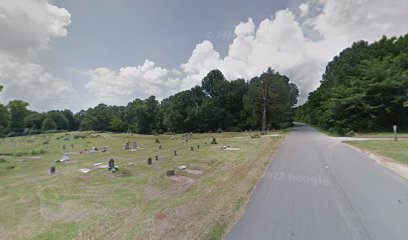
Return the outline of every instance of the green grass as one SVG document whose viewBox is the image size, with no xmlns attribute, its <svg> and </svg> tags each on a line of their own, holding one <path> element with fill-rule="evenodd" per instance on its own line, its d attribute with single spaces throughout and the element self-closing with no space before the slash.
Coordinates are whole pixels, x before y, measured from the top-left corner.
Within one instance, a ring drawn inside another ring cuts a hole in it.
<svg viewBox="0 0 408 240">
<path fill-rule="evenodd" d="M 391 158 L 400 162 L 404 164 L 408 164 L 408 141 L 406 140 L 397 141 L 387 140 L 371 140 L 367 141 L 345 141 L 349 144 L 365 150 L 371 151 L 378 154 Z"/>
<path fill-rule="evenodd" d="M 394 139 L 394 135 L 393 132 L 376 132 L 374 133 L 359 133 L 358 132 L 357 137 L 376 138 L 387 138 Z M 398 133 L 397 136 L 399 138 L 408 138 L 408 133 L 404 132 L 400 133 Z"/>
<path fill-rule="evenodd" d="M 251 140 L 250 133 L 231 133 L 193 134 L 193 139 L 186 143 L 181 135 L 175 135 L 174 139 L 169 135 L 158 136 L 81 132 L 54 133 L 30 136 L 0 139 L 0 239 L 178 239 L 182 236 L 188 239 L 220 239 L 227 230 L 239 217 L 250 193 L 282 140 L 282 137 L 263 137 Z M 176 170 L 179 182 L 166 177 L 166 171 L 182 164 L 188 165 L 188 169 L 202 171 L 199 175 Z M 115 159 L 115 164 L 119 166 L 119 172 L 112 173 L 105 169 L 95 169 L 93 163 L 107 164 L 110 158 Z M 123 145 L 128 141 L 146 145 L 145 149 L 134 152 L 123 150 Z M 96 154 L 79 154 L 86 149 L 109 146 L 109 152 Z M 55 163 L 65 151 L 72 153 L 72 161 L 63 163 Z M 224 151 L 219 149 L 223 145 L 240 148 L 240 151 Z M 57 174 L 48 176 L 48 169 L 55 165 Z M 91 172 L 85 174 L 80 172 L 79 168 L 90 168 Z M 213 134 L 217 139 L 218 145 L 210 145 Z M 153 158 L 153 165 L 146 165 L 149 157 Z M 154 160 L 155 155 L 159 155 L 159 161 Z M 173 156 L 176 149 L 179 156 Z M 190 146 L 194 146 L 194 151 L 190 151 Z M 160 143 L 164 149 L 159 150 Z"/>
<path fill-rule="evenodd" d="M 221 221 L 219 222 L 218 222 L 211 227 L 207 238 L 210 240 L 222 240 L 227 228 L 227 224 L 225 222 Z"/>
</svg>

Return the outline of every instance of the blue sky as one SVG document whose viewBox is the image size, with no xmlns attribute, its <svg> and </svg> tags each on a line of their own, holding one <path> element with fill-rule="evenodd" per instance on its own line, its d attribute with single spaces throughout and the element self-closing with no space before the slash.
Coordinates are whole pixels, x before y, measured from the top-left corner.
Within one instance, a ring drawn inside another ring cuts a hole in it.
<svg viewBox="0 0 408 240">
<path fill-rule="evenodd" d="M 204 40 L 212 40 L 215 48 L 221 53 L 225 55 L 232 40 L 235 26 L 242 21 L 246 21 L 248 17 L 252 17 L 256 23 L 272 15 L 277 10 L 289 7 L 288 1 L 272 1 L 268 0 L 248 1 L 241 0 L 237 1 L 191 1 L 186 0 L 164 1 L 140 1 L 122 0 L 118 1 L 96 0 L 85 1 L 81 0 L 59 1 L 53 1 L 53 3 L 66 9 L 72 14 L 71 19 L 72 23 L 68 27 L 68 37 L 54 41 L 54 51 L 48 53 L 48 62 L 59 62 L 55 65 L 65 64 L 79 69 L 83 67 L 92 68 L 103 66 L 118 68 L 127 64 L 141 64 L 146 59 L 150 59 L 169 68 L 177 67 L 190 56 L 196 45 Z"/>
<path fill-rule="evenodd" d="M 5 103 L 13 99 L 21 99 L 30 103 L 30 109 L 41 111 L 69 108 L 75 111 L 93 106 L 101 102 L 109 104 L 123 105 L 136 98 L 146 98 L 150 95 L 155 95 L 160 99 L 198 84 L 209 71 L 215 68 L 220 69 L 229 81 L 239 78 L 249 79 L 261 73 L 269 66 L 288 76 L 301 90 L 301 103 L 306 100 L 308 93 L 318 87 L 325 65 L 344 48 L 359 40 L 375 41 L 383 35 L 394 36 L 406 34 L 408 30 L 406 18 L 407 0 L 350 0 L 338 1 L 334 0 L 244 1 L 198 1 L 176 0 L 171 1 L 89 0 L 50 1 L 44 0 L 0 0 L 0 82 L 5 88 L 0 94 L 0 102 Z"/>
</svg>

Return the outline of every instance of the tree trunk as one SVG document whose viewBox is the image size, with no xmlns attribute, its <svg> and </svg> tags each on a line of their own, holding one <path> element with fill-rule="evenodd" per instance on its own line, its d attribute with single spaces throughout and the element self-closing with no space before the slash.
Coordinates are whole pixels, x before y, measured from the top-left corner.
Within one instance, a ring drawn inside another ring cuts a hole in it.
<svg viewBox="0 0 408 240">
<path fill-rule="evenodd" d="M 267 120 L 266 113 L 267 95 L 267 91 L 268 85 L 266 82 L 263 90 L 263 104 L 262 121 L 262 132 L 265 132 L 266 130 L 266 124 Z"/>
<path fill-rule="evenodd" d="M 265 132 L 266 130 L 266 108 L 265 103 L 263 108 L 262 123 L 262 132 Z"/>
</svg>

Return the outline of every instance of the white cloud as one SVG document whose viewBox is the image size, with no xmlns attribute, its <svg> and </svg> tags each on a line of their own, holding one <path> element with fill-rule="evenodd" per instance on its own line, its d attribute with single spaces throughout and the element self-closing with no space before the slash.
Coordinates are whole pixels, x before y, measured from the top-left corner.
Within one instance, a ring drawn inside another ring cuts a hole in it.
<svg viewBox="0 0 408 240">
<path fill-rule="evenodd" d="M 203 77 L 210 71 L 218 67 L 219 67 L 220 57 L 219 53 L 214 50 L 213 45 L 210 41 L 204 41 L 196 46 L 192 53 L 192 55 L 189 59 L 187 63 L 182 64 L 180 68 L 187 76 L 182 80 L 181 85 L 181 89 L 187 89 L 195 86 L 200 84 Z"/>
<path fill-rule="evenodd" d="M 44 67 L 35 63 L 38 53 L 46 49 L 50 38 L 64 37 L 67 33 L 66 27 L 70 22 L 70 15 L 68 11 L 50 4 L 47 0 L 15 0 L 11 1 L 0 1 L 0 30 L 1 34 L 0 41 L 0 84 L 6 86 L 0 96 L 3 103 L 15 99 L 20 99 L 29 102 L 34 110 L 43 110 L 53 108 L 60 109 L 60 108 L 72 106 L 67 99 L 71 99 L 74 91 L 68 82 L 58 78 L 46 71 Z"/>
<path fill-rule="evenodd" d="M 2 55 L 6 54 L 11 57 L 20 59 L 30 57 L 40 49 L 45 49 L 50 37 L 61 37 L 66 36 L 67 32 L 66 27 L 70 22 L 70 15 L 68 11 L 62 8 L 49 4 L 47 0 L 14 0 L 12 1 L 0 1 L 0 29 L 2 33 L 0 40 L 0 52 Z"/>
<path fill-rule="evenodd" d="M 302 17 L 308 16 L 307 15 L 309 11 L 309 5 L 307 3 L 303 3 L 299 5 L 300 15 Z"/>
<path fill-rule="evenodd" d="M 229 47 L 228 55 L 221 57 L 210 41 L 204 41 L 195 47 L 190 58 L 177 69 L 170 70 L 154 66 L 153 62 L 145 62 L 144 66 L 123 68 L 118 73 L 108 69 L 99 69 L 91 70 L 90 81 L 87 85 L 92 93 L 108 100 L 115 96 L 119 98 L 123 95 L 127 99 L 132 96 L 137 97 L 157 93 L 161 98 L 180 89 L 187 89 L 199 84 L 204 76 L 212 69 L 220 69 L 229 80 L 240 78 L 249 79 L 259 75 L 269 67 L 273 68 L 286 75 L 300 88 L 301 97 L 300 102 L 304 102 L 309 92 L 317 88 L 326 64 L 343 49 L 360 40 L 374 41 L 379 39 L 382 35 L 395 36 L 406 34 L 408 30 L 408 21 L 406 21 L 406 9 L 408 9 L 408 1 L 402 0 L 392 0 L 388 1 L 376 0 L 311 0 L 299 5 L 300 12 L 298 17 L 289 9 L 277 11 L 271 18 L 264 19 L 257 27 L 251 18 L 238 24 L 235 29 L 235 37 Z M 171 77 L 170 71 L 178 73 L 177 78 Z M 146 78 L 146 74 L 151 71 L 154 77 Z M 101 88 L 98 84 L 103 85 L 105 89 L 93 90 Z M 125 69 L 129 69 L 131 74 L 127 75 Z"/>
<path fill-rule="evenodd" d="M 8 100 L 17 99 L 27 101 L 30 105 L 35 107 L 35 109 L 62 109 L 72 106 L 72 100 L 77 100 L 74 92 L 69 84 L 61 79 L 60 79 L 45 71 L 42 65 L 30 63 L 25 63 L 8 62 L 0 64 L 0 70 L 1 74 L 0 78 L 5 85 L 4 92 L 1 93 L 3 98 Z"/>
<path fill-rule="evenodd" d="M 156 67 L 154 63 L 148 60 L 146 60 L 142 66 L 132 67 L 123 67 L 117 72 L 107 68 L 99 68 L 88 71 L 89 81 L 85 86 L 88 91 L 100 101 L 109 104 L 123 104 L 136 98 L 150 97 L 150 95 L 161 96 L 165 96 L 180 90 L 180 84 L 179 73 L 174 70 L 169 70 L 160 67 Z"/>
<path fill-rule="evenodd" d="M 272 18 L 263 20 L 256 28 L 251 18 L 246 22 L 238 24 L 235 31 L 236 36 L 229 48 L 229 52 L 226 57 L 220 58 L 218 53 L 213 49 L 211 42 L 202 42 L 206 46 L 207 54 L 196 54 L 204 48 L 199 44 L 193 52 L 192 56 L 187 63 L 182 65 L 194 66 L 194 72 L 200 74 L 190 74 L 183 80 L 184 86 L 188 86 L 188 82 L 197 83 L 208 69 L 208 64 L 204 67 L 199 63 L 211 62 L 211 67 L 220 69 L 228 79 L 244 78 L 249 79 L 265 71 L 269 66 L 287 75 L 299 86 L 301 93 L 301 102 L 305 101 L 308 93 L 318 87 L 325 65 L 343 49 L 349 46 L 355 41 L 364 40 L 371 42 L 379 39 L 382 35 L 391 36 L 399 36 L 408 33 L 408 21 L 406 21 L 406 9 L 408 9 L 408 1 L 400 0 L 383 1 L 379 0 L 349 0 L 345 1 L 329 0 L 313 0 L 300 4 L 301 15 L 299 20 L 289 9 L 277 11 Z"/>
</svg>

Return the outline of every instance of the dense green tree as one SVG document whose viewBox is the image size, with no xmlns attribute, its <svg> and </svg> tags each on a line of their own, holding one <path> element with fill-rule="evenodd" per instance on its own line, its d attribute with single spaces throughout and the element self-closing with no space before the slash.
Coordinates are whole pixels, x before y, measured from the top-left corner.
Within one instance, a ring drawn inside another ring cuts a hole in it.
<svg viewBox="0 0 408 240">
<path fill-rule="evenodd" d="M 29 106 L 29 104 L 23 101 L 17 100 L 13 100 L 15 101 L 11 101 L 8 103 L 8 107 L 10 115 L 8 127 L 11 133 L 15 134 L 20 135 L 24 133 L 24 119 L 29 113 L 27 106 Z"/>
<path fill-rule="evenodd" d="M 226 96 L 230 89 L 230 84 L 225 78 L 221 71 L 217 70 L 213 70 L 208 73 L 206 77 L 203 78 L 202 83 L 202 90 L 209 96 L 210 96 L 214 103 L 215 104 L 221 107 L 225 106 Z"/>
<path fill-rule="evenodd" d="M 243 79 L 236 79 L 238 80 L 231 81 L 229 89 L 230 89 L 226 95 L 226 103 L 224 107 L 225 109 L 226 115 L 224 119 L 225 123 L 224 125 L 224 129 L 229 130 L 239 130 L 244 129 L 246 125 L 245 123 L 246 121 L 244 111 L 244 96 L 248 91 L 249 86 L 247 82 Z"/>
<path fill-rule="evenodd" d="M 62 113 L 67 120 L 68 122 L 67 129 L 65 130 L 73 131 L 78 130 L 79 124 L 79 122 L 77 122 L 72 111 L 66 109 L 62 111 Z"/>
<path fill-rule="evenodd" d="M 13 129 L 19 129 L 18 135 L 24 133 L 24 127 L 31 130 L 29 134 L 38 129 L 45 131 L 52 130 L 88 130 L 122 132 L 127 131 L 145 134 L 160 133 L 164 131 L 183 132 L 201 132 L 216 131 L 220 129 L 232 131 L 242 130 L 252 127 L 259 127 L 259 107 L 254 102 L 253 96 L 259 94 L 256 87 L 258 83 L 254 80 L 249 83 L 242 79 L 227 81 L 220 70 L 212 70 L 203 78 L 201 86 L 196 86 L 188 90 L 182 91 L 165 99 L 160 103 L 153 95 L 144 100 L 136 99 L 125 106 L 109 106 L 101 103 L 95 107 L 80 111 L 74 115 L 70 110 L 59 111 L 53 110 L 42 114 L 26 110 L 23 116 L 23 124 L 10 120 L 8 108 L 3 111 L 0 105 L 0 119 L 4 119 L 10 123 L 13 122 Z M 287 78 L 279 75 L 280 80 L 265 80 L 271 83 L 268 94 L 268 112 L 268 126 L 276 126 L 285 121 L 289 121 L 290 112 L 286 106 L 291 106 L 297 102 L 298 91 L 295 84 L 289 84 Z M 0 126 L 0 130 L 9 129 L 10 125 L 4 126 Z M 265 75 L 257 78 L 261 80 L 269 78 Z M 16 111 L 14 106 L 14 119 L 17 119 Z M 275 116 L 269 119 L 269 114 Z M 283 96 L 290 96 L 284 100 Z M 281 107 L 282 103 L 286 107 Z M 251 118 L 255 120 L 251 122 Z"/>
<path fill-rule="evenodd" d="M 247 117 L 247 123 L 252 127 L 256 128 L 260 122 L 261 130 L 265 132 L 267 127 L 271 127 L 276 128 L 291 122 L 292 111 L 291 108 L 296 102 L 293 100 L 294 96 L 292 95 L 297 95 L 294 85 L 290 85 L 289 78 L 276 72 L 269 68 L 267 72 L 262 74 L 260 77 L 256 77 L 251 80 L 249 84 L 249 89 L 244 99 L 244 107 Z"/>
<path fill-rule="evenodd" d="M 47 119 L 46 117 L 42 123 L 42 131 L 45 132 L 51 130 L 55 130 L 57 129 L 57 125 L 54 120 L 53 118 L 49 117 L 47 117 Z"/>
<path fill-rule="evenodd" d="M 150 97 L 144 100 L 136 99 L 132 102 L 127 105 L 126 119 L 128 123 L 129 130 L 133 132 L 147 134 L 155 132 L 159 130 L 161 124 L 160 123 L 161 118 L 160 114 L 160 107 L 159 103 L 154 96 L 150 96 Z"/>
<path fill-rule="evenodd" d="M 9 120 L 9 113 L 7 107 L 1 104 L 0 105 L 0 137 L 6 135 L 7 131 L 8 124 Z"/>
<path fill-rule="evenodd" d="M 408 97 L 408 35 L 398 38 L 389 38 L 384 37 L 380 40 L 371 44 L 363 41 L 355 43 L 349 48 L 345 49 L 328 64 L 324 73 L 321 86 L 309 95 L 308 102 L 297 109 L 297 119 L 317 125 L 327 130 L 343 134 L 354 131 L 381 131 L 391 129 L 392 125 L 397 124 L 400 129 L 408 128 L 408 112 L 404 104 Z"/>
<path fill-rule="evenodd" d="M 126 130 L 126 126 L 124 122 L 123 122 L 121 118 L 114 116 L 116 117 L 113 117 L 109 125 L 108 130 L 115 132 L 122 132 Z"/>
<path fill-rule="evenodd" d="M 202 92 L 200 87 L 195 87 L 195 88 L 177 93 L 162 101 L 162 105 L 163 121 L 165 125 L 169 131 L 179 132 L 202 131 L 198 126 L 198 117 L 199 119 L 198 111 L 199 107 L 203 104 L 206 99 L 210 99 Z"/>
<path fill-rule="evenodd" d="M 44 119 L 44 115 L 36 112 L 30 112 L 24 119 L 24 127 L 28 129 L 35 130 L 41 130 L 42 128 L 42 123 Z"/>
<path fill-rule="evenodd" d="M 56 129 L 59 130 L 68 130 L 69 128 L 69 122 L 62 111 L 54 110 L 47 112 L 46 117 L 49 118 L 53 119 L 56 125 Z"/>
<path fill-rule="evenodd" d="M 4 136 L 7 134 L 7 130 L 9 119 L 9 112 L 7 107 L 0 103 L 0 137 Z M 2 91 L 3 87 L 4 86 L 0 85 L 0 92 Z"/>
<path fill-rule="evenodd" d="M 88 111 L 82 113 L 83 115 L 81 116 L 82 120 L 80 126 L 80 130 L 106 131 L 108 128 L 112 120 L 113 116 L 112 108 L 111 107 L 106 105 L 107 104 L 100 104 L 95 107 L 96 108 L 91 108 L 87 110 Z"/>
</svg>

